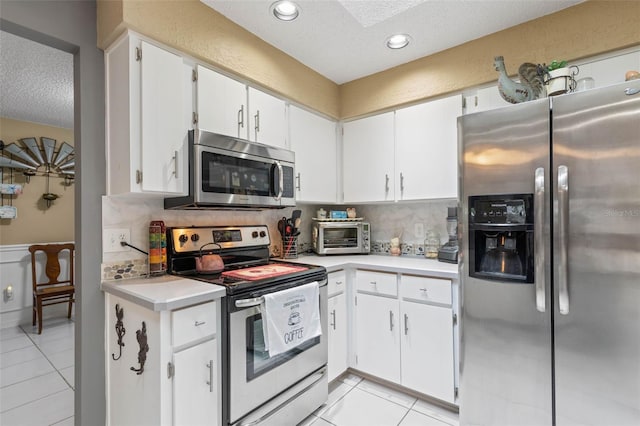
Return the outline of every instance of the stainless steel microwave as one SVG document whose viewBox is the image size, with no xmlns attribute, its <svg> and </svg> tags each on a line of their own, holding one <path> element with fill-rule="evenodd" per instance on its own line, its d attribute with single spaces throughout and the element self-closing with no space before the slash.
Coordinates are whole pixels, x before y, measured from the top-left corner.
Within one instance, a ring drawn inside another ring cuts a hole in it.
<svg viewBox="0 0 640 426">
<path fill-rule="evenodd" d="M 192 130 L 188 132 L 189 172 L 189 195 L 180 197 L 164 198 L 164 209 L 246 208 L 281 208 L 295 206 L 294 169 L 295 156 L 292 151 L 219 134 L 198 130 Z"/>
<path fill-rule="evenodd" d="M 368 254 L 370 251 L 370 223 L 355 221 L 318 221 L 313 223 L 312 228 L 312 244 L 314 252 L 320 255 L 343 254 Z"/>
</svg>

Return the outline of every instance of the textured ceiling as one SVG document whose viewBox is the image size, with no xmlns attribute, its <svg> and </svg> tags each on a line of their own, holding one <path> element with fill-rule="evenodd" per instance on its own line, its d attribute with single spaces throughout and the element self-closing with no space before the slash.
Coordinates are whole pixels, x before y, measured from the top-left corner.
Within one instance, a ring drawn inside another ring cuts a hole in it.
<svg viewBox="0 0 640 426">
<path fill-rule="evenodd" d="M 582 2 L 582 0 L 330 0 L 295 0 L 301 7 L 300 16 L 295 21 L 285 22 L 279 21 L 270 15 L 270 5 L 276 0 L 200 0 L 252 33 L 333 81 L 340 84 L 397 66 L 411 61 L 560 10 Z M 413 39 L 409 46 L 400 50 L 391 50 L 385 47 L 385 38 L 396 33 L 408 33 Z"/>
<path fill-rule="evenodd" d="M 0 30 L 0 116 L 19 120 L 39 123 L 64 128 L 73 128 L 73 55 L 14 35 Z"/>
</svg>

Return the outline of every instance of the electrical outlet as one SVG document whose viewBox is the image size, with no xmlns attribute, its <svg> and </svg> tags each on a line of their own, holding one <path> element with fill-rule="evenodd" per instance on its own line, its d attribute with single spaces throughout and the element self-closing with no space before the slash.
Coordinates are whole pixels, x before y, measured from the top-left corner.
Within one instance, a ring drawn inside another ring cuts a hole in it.
<svg viewBox="0 0 640 426">
<path fill-rule="evenodd" d="M 126 246 L 123 246 L 119 243 L 124 242 L 130 243 L 130 229 L 126 228 L 114 228 L 110 229 L 105 229 L 103 232 L 103 252 L 123 252 L 130 251 L 130 248 Z"/>
<path fill-rule="evenodd" d="M 425 237 L 424 226 L 424 224 L 422 223 L 415 223 L 414 226 L 414 237 L 420 239 Z"/>
</svg>

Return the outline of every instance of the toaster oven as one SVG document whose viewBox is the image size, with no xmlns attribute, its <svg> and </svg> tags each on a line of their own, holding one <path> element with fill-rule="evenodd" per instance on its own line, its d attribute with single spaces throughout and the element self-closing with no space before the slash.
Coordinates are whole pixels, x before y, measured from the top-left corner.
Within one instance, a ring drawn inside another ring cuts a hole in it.
<svg viewBox="0 0 640 426">
<path fill-rule="evenodd" d="M 359 221 L 315 221 L 312 226 L 312 244 L 314 252 L 319 255 L 348 254 L 368 254 L 370 251 L 370 224 Z"/>
</svg>

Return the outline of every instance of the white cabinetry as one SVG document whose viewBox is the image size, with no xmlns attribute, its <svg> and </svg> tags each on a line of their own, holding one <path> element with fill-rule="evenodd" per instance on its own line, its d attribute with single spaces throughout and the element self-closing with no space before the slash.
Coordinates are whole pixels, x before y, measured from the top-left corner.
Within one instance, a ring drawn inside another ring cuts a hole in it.
<svg viewBox="0 0 640 426">
<path fill-rule="evenodd" d="M 370 374 L 400 384 L 400 352 L 399 309 L 397 297 L 397 274 L 360 270 L 356 270 L 356 352 L 356 368 Z"/>
<path fill-rule="evenodd" d="M 249 118 L 248 116 L 249 128 L 248 139 L 257 142 L 273 146 L 283 147 L 287 147 L 287 138 L 286 105 L 284 101 L 254 88 L 248 87 L 249 101 Z"/>
<path fill-rule="evenodd" d="M 346 275 L 344 271 L 337 271 L 328 274 L 328 380 L 331 381 L 347 370 L 347 329 L 348 325 L 347 318 L 346 291 Z"/>
<path fill-rule="evenodd" d="M 184 62 L 182 57 L 141 39 L 129 32 L 107 50 L 105 56 L 106 80 L 107 193 L 111 195 L 129 193 L 186 194 L 188 181 L 186 177 L 187 165 L 186 139 L 190 124 L 184 117 L 191 104 L 191 92 L 187 91 L 184 82 Z"/>
<path fill-rule="evenodd" d="M 444 279 L 362 270 L 356 270 L 355 368 L 364 372 L 453 404 L 455 400 L 454 320 L 451 281 Z"/>
<path fill-rule="evenodd" d="M 106 306 L 107 342 L 106 370 L 107 378 L 107 425 L 147 425 L 220 424 L 220 414 L 219 365 L 218 361 L 219 345 L 216 338 L 217 322 L 217 302 L 210 302 L 174 311 L 155 312 L 108 293 L 105 300 Z M 125 330 L 122 348 L 118 344 L 116 308 L 122 310 L 122 324 Z M 141 342 L 146 343 L 148 349 L 143 371 L 139 374 L 131 369 L 140 369 Z M 146 337 L 141 337 L 144 329 Z"/>
<path fill-rule="evenodd" d="M 403 275 L 401 279 L 402 294 L 401 309 L 403 320 L 401 345 L 402 349 L 401 362 L 402 368 L 401 381 L 402 385 L 427 395 L 453 403 L 455 398 L 454 387 L 454 360 L 453 315 L 451 307 L 451 286 L 449 280 Z"/>
<path fill-rule="evenodd" d="M 464 106 L 465 104 L 465 114 L 475 113 L 512 105 L 512 104 L 504 100 L 500 94 L 497 85 L 478 89 L 475 94 L 465 96 Z"/>
<path fill-rule="evenodd" d="M 398 200 L 409 200 L 447 198 L 457 198 L 457 119 L 462 113 L 462 99 L 460 95 L 456 95 L 397 110 L 395 117 L 396 139 L 396 156 L 395 195 Z"/>
<path fill-rule="evenodd" d="M 291 149 L 295 152 L 296 168 L 296 201 L 328 203 L 335 203 L 337 199 L 337 159 L 336 126 L 335 122 L 324 118 L 294 106 L 289 106 L 289 125 Z"/>
<path fill-rule="evenodd" d="M 394 111 L 349 122 L 343 124 L 343 179 L 344 203 L 361 202 L 394 201 Z"/>
<path fill-rule="evenodd" d="M 199 129 L 212 132 L 245 139 L 247 135 L 247 87 L 242 83 L 199 65 L 195 68 L 197 73 L 196 85 L 197 101 L 197 125 Z"/>
</svg>

